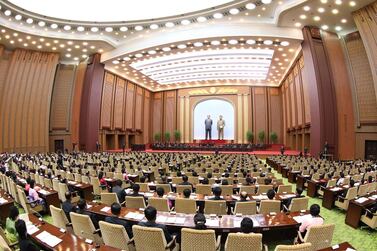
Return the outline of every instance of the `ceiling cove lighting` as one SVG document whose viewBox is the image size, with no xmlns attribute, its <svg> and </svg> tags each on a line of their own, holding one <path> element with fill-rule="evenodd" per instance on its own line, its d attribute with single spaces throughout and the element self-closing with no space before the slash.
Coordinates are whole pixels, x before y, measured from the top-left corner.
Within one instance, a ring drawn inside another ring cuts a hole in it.
<svg viewBox="0 0 377 251">
<path fill-rule="evenodd" d="M 172 84 L 184 82 L 188 82 L 210 80 L 230 80 L 234 79 L 247 80 L 266 80 L 274 53 L 274 50 L 268 49 L 263 50 L 253 49 L 230 49 L 228 50 L 213 50 L 186 52 L 172 55 L 165 55 L 157 57 L 144 59 L 130 64 L 133 69 L 139 71 L 153 80 L 162 85 Z"/>
</svg>

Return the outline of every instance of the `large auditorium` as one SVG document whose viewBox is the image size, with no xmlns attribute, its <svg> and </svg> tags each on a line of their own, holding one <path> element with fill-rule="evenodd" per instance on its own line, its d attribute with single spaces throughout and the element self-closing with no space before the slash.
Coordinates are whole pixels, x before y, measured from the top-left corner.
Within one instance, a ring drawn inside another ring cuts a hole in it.
<svg viewBox="0 0 377 251">
<path fill-rule="evenodd" d="M 0 0 L 0 251 L 167 251 L 377 251 L 377 0 L 136 0 Z"/>
</svg>

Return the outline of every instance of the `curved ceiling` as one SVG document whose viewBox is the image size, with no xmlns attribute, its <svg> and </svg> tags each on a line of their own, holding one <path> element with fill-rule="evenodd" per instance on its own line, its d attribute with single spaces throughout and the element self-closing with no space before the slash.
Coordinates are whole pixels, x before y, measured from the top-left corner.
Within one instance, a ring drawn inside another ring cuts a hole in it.
<svg viewBox="0 0 377 251">
<path fill-rule="evenodd" d="M 82 21 L 105 22 L 132 21 L 155 19 L 185 14 L 215 7 L 226 3 L 233 2 L 233 0 L 105 0 L 53 0 L 8 0 L 12 3 L 24 9 L 41 15 L 60 19 Z"/>
</svg>

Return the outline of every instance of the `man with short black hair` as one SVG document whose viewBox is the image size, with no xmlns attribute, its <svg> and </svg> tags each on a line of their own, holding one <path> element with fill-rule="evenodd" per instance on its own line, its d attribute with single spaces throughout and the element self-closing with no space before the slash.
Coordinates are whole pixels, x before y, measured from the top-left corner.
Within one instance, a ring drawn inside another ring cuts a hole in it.
<svg viewBox="0 0 377 251">
<path fill-rule="evenodd" d="M 118 199 L 119 203 L 123 203 L 125 200 L 126 193 L 124 189 L 122 187 L 122 180 L 118 179 L 117 179 L 115 183 L 115 186 L 112 187 L 112 192 L 117 194 Z"/>
<path fill-rule="evenodd" d="M 183 192 L 184 198 L 189 199 L 191 194 L 191 190 L 189 189 L 184 189 Z"/>
<path fill-rule="evenodd" d="M 188 181 L 188 176 L 184 175 L 185 176 L 182 176 L 183 183 L 182 181 L 179 185 L 190 185 L 192 188 L 193 185 L 189 182 Z"/>
<path fill-rule="evenodd" d="M 86 211 L 87 207 L 87 204 L 85 200 L 81 198 L 77 204 L 76 213 L 84 215 L 88 215 L 90 218 L 92 222 L 96 229 L 100 228 L 99 227 L 98 220 L 94 214 L 88 211 Z"/>
<path fill-rule="evenodd" d="M 269 200 L 273 200 L 275 196 L 275 191 L 272 189 L 270 189 L 269 191 L 268 189 L 267 196 Z"/>
<path fill-rule="evenodd" d="M 138 225 L 146 227 L 150 227 L 159 228 L 163 230 L 165 237 L 167 243 L 168 243 L 172 240 L 172 236 L 171 235 L 168 231 L 165 225 L 160 224 L 156 223 L 157 212 L 156 208 L 152 207 L 153 206 L 148 206 L 144 211 L 145 217 L 147 218 L 147 222 L 139 222 Z"/>
<path fill-rule="evenodd" d="M 66 200 L 62 203 L 62 208 L 67 217 L 68 220 L 71 221 L 70 216 L 70 212 L 74 212 L 76 211 L 76 207 L 72 204 L 71 199 L 72 195 L 71 192 L 67 191 L 65 194 L 65 196 Z"/>
<path fill-rule="evenodd" d="M 214 187 L 213 189 L 213 193 L 214 197 L 210 199 L 213 200 L 222 200 L 221 196 L 222 190 L 220 187 Z"/>
<path fill-rule="evenodd" d="M 129 237 L 130 238 L 134 237 L 133 236 L 132 232 L 132 228 L 131 224 L 124 220 L 120 220 L 119 216 L 121 212 L 121 205 L 118 203 L 114 202 L 111 206 L 111 214 L 112 212 L 113 216 L 107 216 L 105 219 L 106 222 L 119 225 L 122 225 L 125 229 L 126 230 Z"/>
<path fill-rule="evenodd" d="M 241 232 L 247 234 L 252 233 L 253 227 L 253 222 L 251 218 L 247 217 L 245 217 L 241 222 L 240 228 L 241 226 Z"/>
</svg>

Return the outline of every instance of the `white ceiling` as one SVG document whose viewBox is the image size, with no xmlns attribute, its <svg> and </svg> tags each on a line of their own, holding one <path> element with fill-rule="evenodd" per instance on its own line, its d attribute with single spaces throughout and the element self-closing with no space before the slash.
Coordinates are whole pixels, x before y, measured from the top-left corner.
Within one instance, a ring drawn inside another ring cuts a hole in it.
<svg viewBox="0 0 377 251">
<path fill-rule="evenodd" d="M 303 37 L 301 29 L 306 25 L 314 26 L 343 35 L 355 31 L 355 25 L 352 19 L 352 12 L 375 0 L 236 0 L 232 1 L 220 0 L 109 0 L 105 1 L 95 0 L 0 0 L 0 43 L 11 49 L 19 47 L 60 53 L 62 62 L 72 61 L 77 63 L 93 53 L 102 53 L 101 59 L 106 68 L 151 90 L 164 90 L 194 86 L 233 85 L 279 86 L 286 73 L 300 51 Z M 271 51 L 269 65 L 264 65 L 263 77 L 255 68 L 246 66 L 255 63 L 242 58 L 237 62 L 218 64 L 212 62 L 209 57 L 223 56 L 224 62 L 245 53 L 252 57 L 257 50 L 266 52 Z M 195 60 L 199 55 L 205 57 L 206 68 L 201 69 L 199 65 L 189 67 L 182 59 Z M 167 69 L 152 72 L 148 65 L 152 63 L 161 70 L 165 60 L 171 60 L 174 66 Z M 252 39 L 256 43 L 246 43 Z M 195 42 L 203 44 L 195 47 Z M 282 42 L 288 42 L 283 47 Z"/>
</svg>

